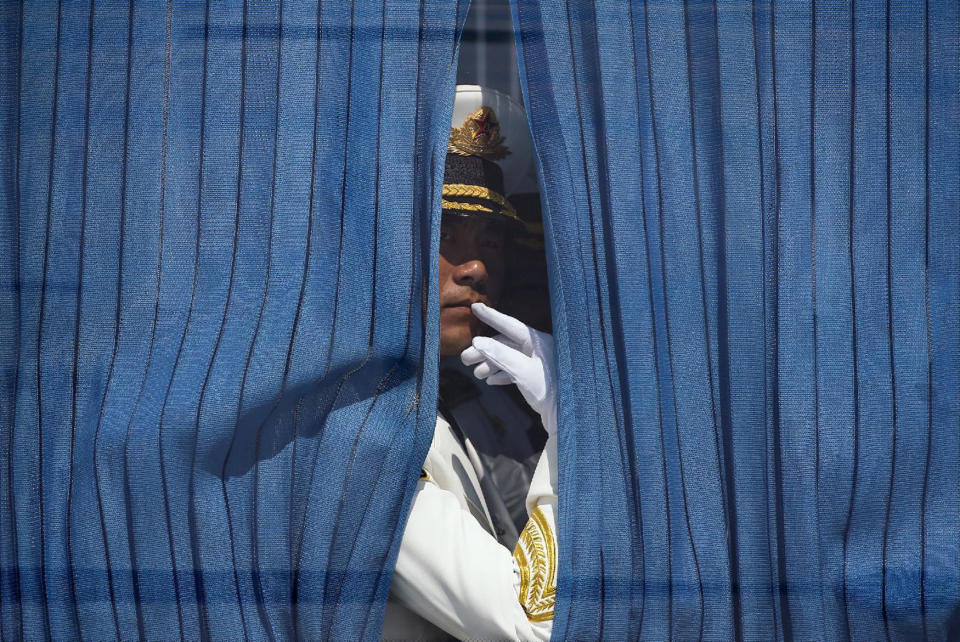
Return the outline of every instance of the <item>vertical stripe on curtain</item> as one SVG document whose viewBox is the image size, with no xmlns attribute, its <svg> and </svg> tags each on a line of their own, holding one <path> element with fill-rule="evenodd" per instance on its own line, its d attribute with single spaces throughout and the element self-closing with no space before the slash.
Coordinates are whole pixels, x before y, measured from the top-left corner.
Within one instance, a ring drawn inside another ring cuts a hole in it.
<svg viewBox="0 0 960 642">
<path fill-rule="evenodd" d="M 652 0 L 516 2 L 513 6 L 524 91 L 539 163 L 560 371 L 560 571 L 554 637 L 630 639 L 943 639 L 960 634 L 960 102 L 960 12 L 954 2 L 889 0 L 718 2 Z"/>
<path fill-rule="evenodd" d="M 405 515 L 435 423 L 436 340 L 436 230 L 455 69 L 456 42 L 467 4 L 443 1 L 243 2 L 20 1 L 0 5 L 0 226 L 0 628 L 3 638 L 376 639 Z"/>
</svg>

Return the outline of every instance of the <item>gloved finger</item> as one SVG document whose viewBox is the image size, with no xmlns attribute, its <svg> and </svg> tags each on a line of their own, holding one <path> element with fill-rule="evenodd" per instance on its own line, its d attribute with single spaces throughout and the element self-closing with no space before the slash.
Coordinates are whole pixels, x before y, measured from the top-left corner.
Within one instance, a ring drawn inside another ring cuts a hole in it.
<svg viewBox="0 0 960 642">
<path fill-rule="evenodd" d="M 479 379 L 485 379 L 494 374 L 501 372 L 500 368 L 493 364 L 488 360 L 483 360 L 473 371 L 474 376 Z"/>
<path fill-rule="evenodd" d="M 511 348 L 520 350 L 520 345 L 515 341 L 504 334 L 497 334 L 491 337 L 493 339 Z"/>
<path fill-rule="evenodd" d="M 531 359 L 518 350 L 487 337 L 474 337 L 473 346 L 495 365 L 501 369 L 515 376 L 519 375 L 529 367 Z"/>
<path fill-rule="evenodd" d="M 508 385 L 514 383 L 512 376 L 506 372 L 501 370 L 484 379 L 488 385 Z"/>
<path fill-rule="evenodd" d="M 488 362 L 483 354 L 471 345 L 460 353 L 461 361 L 466 366 L 480 364 L 474 370 L 474 375 L 479 379 L 483 379 L 499 369 L 498 367 Z M 516 344 L 510 339 L 504 335 L 499 334 L 491 338 L 511 348 L 516 349 Z"/>
<path fill-rule="evenodd" d="M 521 345 L 529 339 L 530 332 L 528 327 L 522 322 L 515 318 L 500 312 L 482 303 L 475 303 L 471 305 L 471 311 L 476 317 L 489 326 L 497 330 L 510 339 L 517 345 Z"/>
<path fill-rule="evenodd" d="M 476 364 L 484 360 L 485 358 L 481 352 L 471 345 L 460 353 L 460 358 L 462 363 L 467 366 Z"/>
</svg>

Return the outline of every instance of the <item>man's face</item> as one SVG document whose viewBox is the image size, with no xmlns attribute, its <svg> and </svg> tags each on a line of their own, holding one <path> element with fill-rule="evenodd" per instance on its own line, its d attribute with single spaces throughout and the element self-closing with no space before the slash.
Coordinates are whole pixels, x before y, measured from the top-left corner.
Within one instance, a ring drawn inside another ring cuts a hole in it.
<svg viewBox="0 0 960 642">
<path fill-rule="evenodd" d="M 475 302 L 482 302 L 491 306 L 497 303 L 500 296 L 504 272 L 504 233 L 501 227 L 482 217 L 460 217 L 453 215 L 445 215 L 442 220 L 440 242 L 439 274 L 440 334 L 440 356 L 456 355 L 468 347 L 483 325 L 472 313 L 469 306 Z"/>
</svg>

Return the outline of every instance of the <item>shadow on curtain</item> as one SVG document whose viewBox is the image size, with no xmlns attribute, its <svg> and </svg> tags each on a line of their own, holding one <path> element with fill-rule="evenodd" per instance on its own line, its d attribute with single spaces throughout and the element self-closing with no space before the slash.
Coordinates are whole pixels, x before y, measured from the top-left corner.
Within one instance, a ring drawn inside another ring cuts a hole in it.
<svg viewBox="0 0 960 642">
<path fill-rule="evenodd" d="M 958 82 L 960 15 L 954 2 L 751 2 L 581 1 L 513 2 L 522 79 L 540 166 L 561 377 L 560 576 L 554 639 L 943 639 L 956 635 L 960 587 L 960 171 L 960 86 Z"/>
<path fill-rule="evenodd" d="M 455 70 L 455 44 L 467 5 L 443 1 L 265 2 L 4 2 L 0 8 L 0 209 L 0 362 L 0 628 L 4 639 L 220 638 L 225 639 L 376 639 L 405 514 L 435 422 L 436 342 L 435 232 Z"/>
</svg>

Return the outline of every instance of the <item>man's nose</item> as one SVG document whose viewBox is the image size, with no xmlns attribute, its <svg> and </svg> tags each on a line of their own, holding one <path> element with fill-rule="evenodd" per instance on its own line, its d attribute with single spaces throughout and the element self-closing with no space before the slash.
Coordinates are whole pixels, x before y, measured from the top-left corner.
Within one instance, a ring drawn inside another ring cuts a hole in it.
<svg viewBox="0 0 960 642">
<path fill-rule="evenodd" d="M 459 285 L 465 285 L 477 288 L 485 284 L 488 277 L 487 269 L 483 261 L 478 259 L 473 259 L 460 263 L 456 268 L 453 276 L 455 281 Z"/>
</svg>

